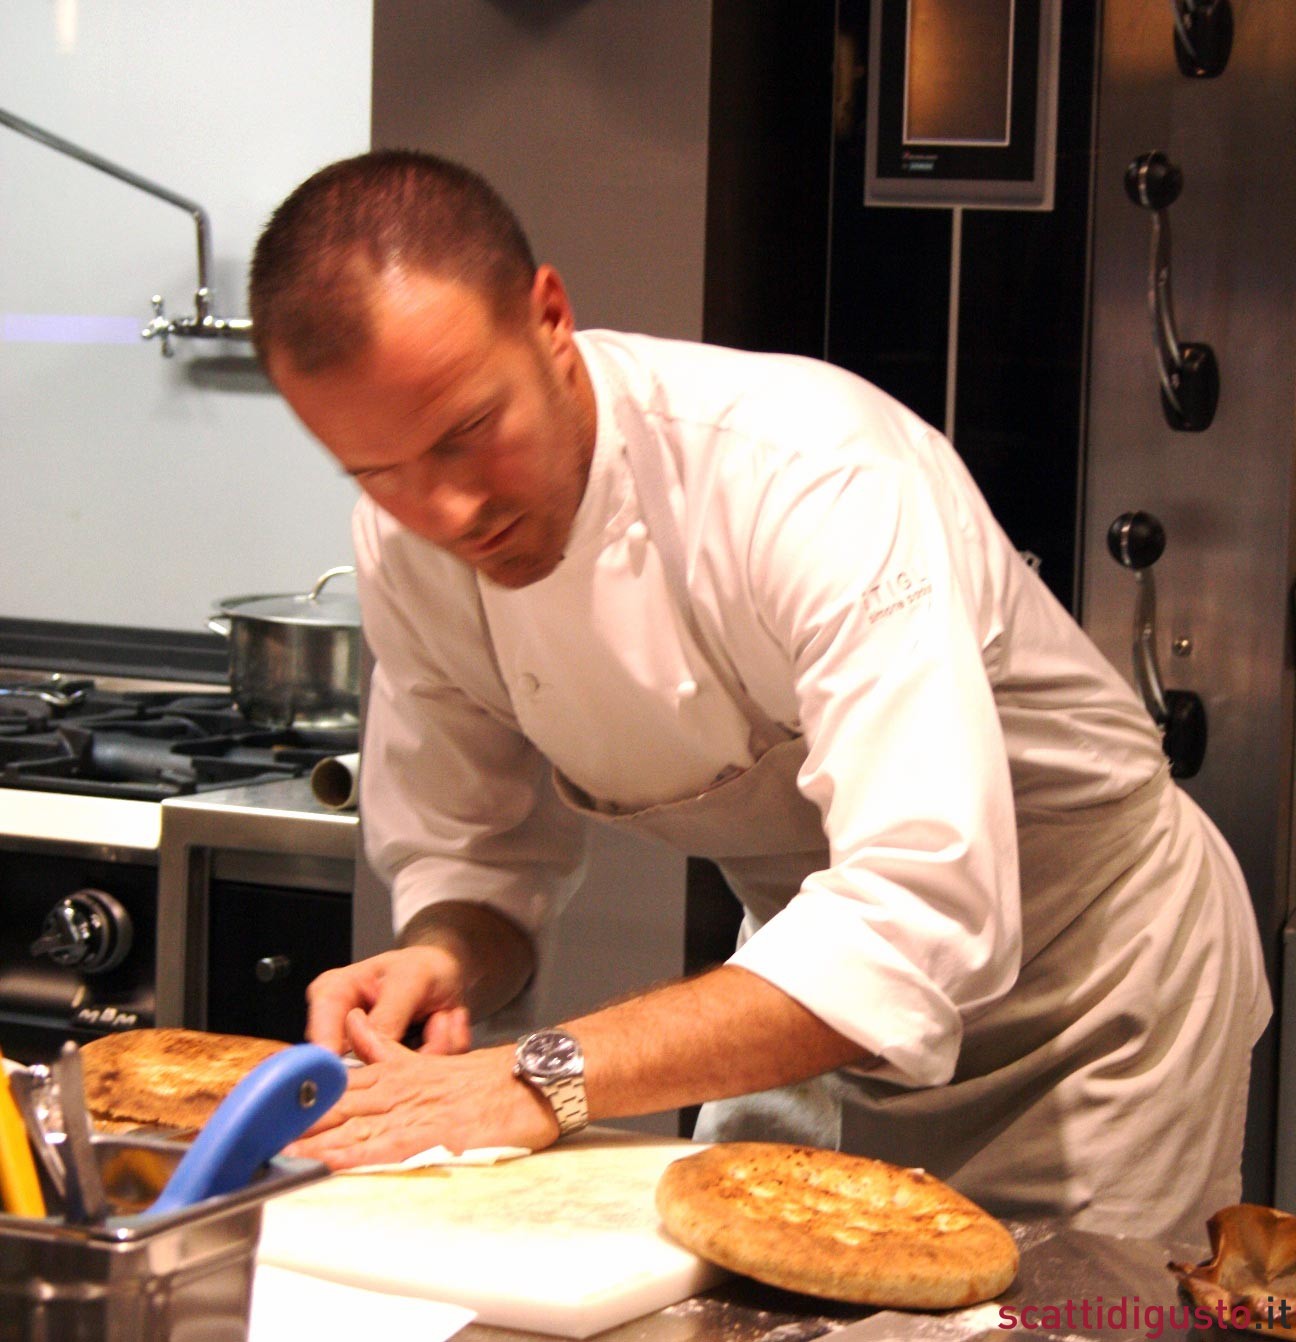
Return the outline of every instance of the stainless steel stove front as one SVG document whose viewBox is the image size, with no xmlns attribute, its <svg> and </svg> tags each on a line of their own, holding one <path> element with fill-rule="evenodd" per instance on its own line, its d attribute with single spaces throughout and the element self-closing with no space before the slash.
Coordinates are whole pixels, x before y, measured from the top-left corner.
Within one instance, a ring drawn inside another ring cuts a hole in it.
<svg viewBox="0 0 1296 1342">
<path fill-rule="evenodd" d="M 111 1031 L 155 1023 L 157 962 L 156 914 L 161 808 L 151 803 L 0 789 L 0 1049 L 22 1062 L 51 1058 L 65 1038 L 84 1040 Z"/>
</svg>

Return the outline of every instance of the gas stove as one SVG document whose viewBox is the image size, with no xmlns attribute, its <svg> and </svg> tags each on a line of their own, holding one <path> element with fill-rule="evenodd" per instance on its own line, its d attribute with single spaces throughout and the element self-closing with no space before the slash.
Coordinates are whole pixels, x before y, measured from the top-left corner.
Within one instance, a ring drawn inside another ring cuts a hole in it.
<svg viewBox="0 0 1296 1342">
<path fill-rule="evenodd" d="M 321 760 L 356 750 L 356 729 L 268 729 L 249 722 L 232 703 L 228 694 L 169 689 L 106 689 L 92 680 L 51 676 L 41 680 L 0 680 L 0 787 L 159 802 L 165 798 L 306 774 Z"/>
<path fill-rule="evenodd" d="M 67 1037 L 84 1040 L 109 1031 L 166 1023 L 299 1040 L 304 1024 L 304 988 L 314 974 L 350 958 L 350 900 L 355 868 L 356 816 L 329 812 L 313 796 L 309 775 L 319 762 L 358 750 L 358 729 L 265 728 L 248 721 L 221 689 L 203 685 L 0 671 L 0 956 L 0 1049 L 23 1061 L 47 1059 Z"/>
</svg>

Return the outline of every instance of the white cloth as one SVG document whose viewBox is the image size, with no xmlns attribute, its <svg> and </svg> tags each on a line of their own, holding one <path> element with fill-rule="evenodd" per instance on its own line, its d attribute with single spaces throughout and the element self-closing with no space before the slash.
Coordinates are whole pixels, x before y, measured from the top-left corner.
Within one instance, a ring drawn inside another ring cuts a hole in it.
<svg viewBox="0 0 1296 1342">
<path fill-rule="evenodd" d="M 591 477 L 563 563 L 546 580 L 513 592 L 487 584 L 362 500 L 356 514 L 356 545 L 367 634 L 378 656 L 363 763 L 366 821 L 374 862 L 393 877 L 397 925 L 433 898 L 484 899 L 529 928 L 539 928 L 579 875 L 581 827 L 555 800 L 546 760 L 612 815 L 694 795 L 752 765 L 748 721 L 719 685 L 672 602 L 627 469 L 613 404 L 640 416 L 661 447 L 697 625 L 771 719 L 804 736 L 807 752 L 797 784 L 821 814 L 828 851 L 725 864 L 753 931 L 733 960 L 774 983 L 881 1060 L 868 1082 L 905 1088 L 942 1086 L 956 1076 L 968 1039 L 993 1069 L 1010 1062 L 1001 1031 L 977 1032 L 982 1019 L 1047 1021 L 1067 1018 L 1067 989 L 1089 982 L 1098 930 L 1070 940 L 1064 964 L 1045 957 L 1098 892 L 1105 867 L 1146 853 L 1071 850 L 1076 820 L 1146 795 L 1176 839 L 1165 877 L 1187 926 L 1154 916 L 1168 901 L 1155 879 L 1141 887 L 1126 920 L 1141 929 L 1131 963 L 1149 984 L 1194 940 L 1192 1003 L 1229 991 L 1209 1034 L 1245 1058 L 1269 1010 L 1246 890 L 1211 826 L 1177 789 L 1159 786 L 1165 763 L 1147 712 L 1011 547 L 947 442 L 878 390 L 827 364 L 593 331 L 578 337 L 598 395 L 598 434 Z M 1063 978 L 1025 1002 L 1018 975 L 1038 960 Z M 1145 1014 L 1184 1012 L 1191 1004 L 1153 996 Z M 1071 861 L 1084 871 L 1074 886 L 1057 876 Z M 1160 842 L 1145 828 L 1128 840 L 1135 848 Z M 1029 884 L 1019 898 L 1019 840 Z"/>
</svg>

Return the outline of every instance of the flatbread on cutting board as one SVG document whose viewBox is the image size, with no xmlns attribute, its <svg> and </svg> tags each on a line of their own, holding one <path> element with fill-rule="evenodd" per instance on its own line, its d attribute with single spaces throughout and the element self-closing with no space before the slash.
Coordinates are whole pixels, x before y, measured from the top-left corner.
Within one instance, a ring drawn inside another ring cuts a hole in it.
<svg viewBox="0 0 1296 1342">
<path fill-rule="evenodd" d="M 126 1131 L 140 1127 L 199 1129 L 242 1078 L 263 1060 L 289 1046 L 280 1041 L 175 1028 L 156 1028 L 112 1033 L 89 1041 L 80 1048 L 85 1080 L 86 1104 L 95 1127 L 102 1131 Z"/>
<path fill-rule="evenodd" d="M 1018 1269 L 1018 1249 L 1005 1227 L 967 1198 L 927 1173 L 833 1151 L 774 1143 L 721 1143 L 675 1162 L 664 1171 L 656 1192 L 657 1209 L 668 1232 L 688 1249 L 724 1267 L 781 1288 L 851 1302 L 912 1309 L 945 1309 L 977 1303 L 998 1295 L 1010 1285 Z"/>
</svg>

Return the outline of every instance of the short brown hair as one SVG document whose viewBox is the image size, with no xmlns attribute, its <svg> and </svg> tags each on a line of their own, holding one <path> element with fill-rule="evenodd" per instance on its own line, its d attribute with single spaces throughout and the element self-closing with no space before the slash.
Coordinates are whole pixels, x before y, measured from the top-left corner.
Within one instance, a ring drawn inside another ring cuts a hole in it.
<svg viewBox="0 0 1296 1342">
<path fill-rule="evenodd" d="M 379 150 L 334 163 L 307 179 L 278 206 L 257 242 L 250 270 L 249 301 L 255 346 L 263 364 L 272 348 L 284 350 L 304 374 L 347 362 L 362 351 L 370 338 L 369 298 L 371 281 L 389 267 L 400 266 L 465 282 L 490 298 L 502 314 L 527 297 L 537 268 L 528 239 L 512 210 L 483 178 L 466 167 L 431 154 L 404 150 Z"/>
</svg>

